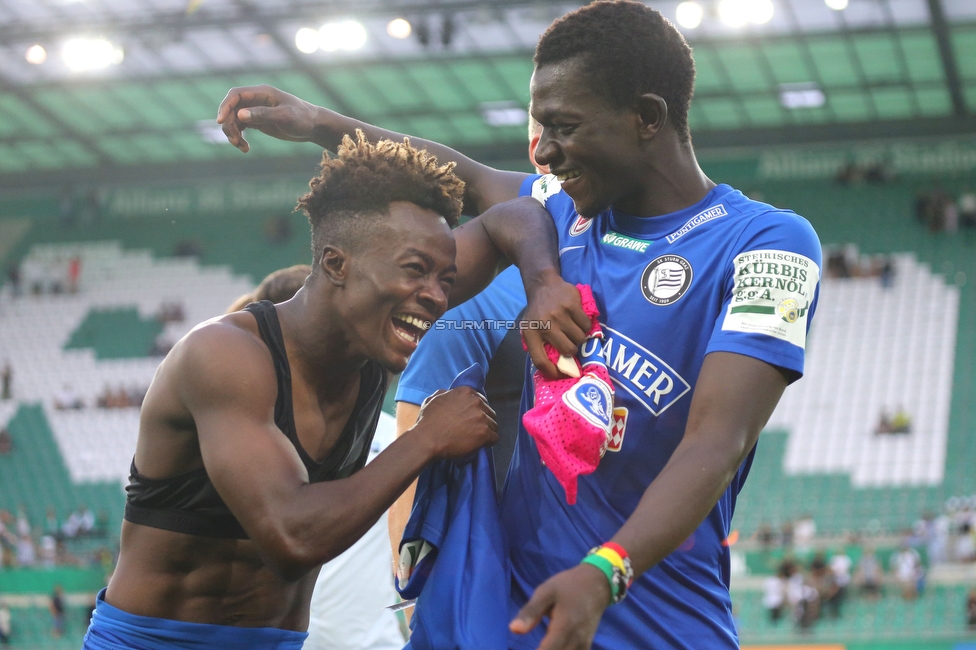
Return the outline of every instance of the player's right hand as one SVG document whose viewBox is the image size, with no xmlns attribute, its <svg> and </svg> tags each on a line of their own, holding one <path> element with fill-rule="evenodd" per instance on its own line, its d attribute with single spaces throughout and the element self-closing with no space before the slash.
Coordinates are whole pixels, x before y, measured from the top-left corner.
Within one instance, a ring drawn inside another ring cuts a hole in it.
<svg viewBox="0 0 976 650">
<path fill-rule="evenodd" d="M 470 387 L 460 387 L 445 391 L 438 391 L 425 401 L 418 416 L 418 420 L 413 429 L 424 436 L 431 445 L 434 458 L 454 458 L 468 454 L 484 446 L 494 444 L 498 439 L 496 418 L 495 413 L 481 394 Z"/>
<path fill-rule="evenodd" d="M 295 96 L 268 85 L 232 88 L 221 103 L 218 109 L 217 120 L 230 143 L 245 153 L 249 150 L 249 144 L 243 136 L 244 128 L 255 128 L 266 134 L 279 139 L 300 142 L 309 141 L 312 137 L 318 114 L 322 109 Z"/>
</svg>

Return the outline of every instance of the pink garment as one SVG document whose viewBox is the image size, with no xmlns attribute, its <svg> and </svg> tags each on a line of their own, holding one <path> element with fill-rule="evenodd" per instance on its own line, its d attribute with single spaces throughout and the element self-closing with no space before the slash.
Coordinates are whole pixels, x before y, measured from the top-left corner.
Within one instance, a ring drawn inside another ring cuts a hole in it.
<svg viewBox="0 0 976 650">
<path fill-rule="evenodd" d="M 534 373 L 535 406 L 523 415 L 523 423 L 528 433 L 535 439 L 542 461 L 565 490 L 567 503 L 574 504 L 577 496 L 578 476 L 594 472 L 606 449 L 612 426 L 613 396 L 614 391 L 602 355 L 602 331 L 597 320 L 599 313 L 589 285 L 576 285 L 580 291 L 583 310 L 591 319 L 590 339 L 580 347 L 591 351 L 585 359 L 576 358 L 582 373 L 581 377 L 550 380 L 538 371 Z M 555 363 L 560 354 L 546 343 L 547 356 Z"/>
</svg>

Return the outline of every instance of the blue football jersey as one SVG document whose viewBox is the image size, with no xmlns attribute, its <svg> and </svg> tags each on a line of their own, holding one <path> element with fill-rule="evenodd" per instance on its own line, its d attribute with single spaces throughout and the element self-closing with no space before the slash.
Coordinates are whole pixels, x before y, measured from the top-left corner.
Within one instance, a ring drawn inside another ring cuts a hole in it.
<svg viewBox="0 0 976 650">
<path fill-rule="evenodd" d="M 554 219 L 558 234 L 563 279 L 592 286 L 605 336 L 604 356 L 615 388 L 612 441 L 596 472 L 579 478 L 578 503 L 567 506 L 563 489 L 541 462 L 533 440 L 522 428 L 502 499 L 502 518 L 512 555 L 512 616 L 525 603 L 535 587 L 554 574 L 577 565 L 589 549 L 610 539 L 634 511 L 646 489 L 665 466 L 684 434 L 693 392 L 705 355 L 716 350 L 747 355 L 782 368 L 796 378 L 802 374 L 807 331 L 816 306 L 821 266 L 821 246 L 811 225 L 795 213 L 753 201 L 727 185 L 718 185 L 698 204 L 672 214 L 642 219 L 610 209 L 591 219 L 581 218 L 553 176 L 530 176 L 521 189 L 542 201 Z M 729 593 L 730 555 L 727 540 L 736 499 L 752 462 L 754 449 L 733 481 L 702 524 L 682 546 L 634 582 L 624 602 L 606 609 L 592 647 L 608 650 L 639 648 L 705 650 L 739 648 Z M 509 639 L 514 648 L 536 648 L 543 634 L 542 625 L 530 634 Z M 522 413 L 531 408 L 533 395 L 524 391 Z"/>
</svg>

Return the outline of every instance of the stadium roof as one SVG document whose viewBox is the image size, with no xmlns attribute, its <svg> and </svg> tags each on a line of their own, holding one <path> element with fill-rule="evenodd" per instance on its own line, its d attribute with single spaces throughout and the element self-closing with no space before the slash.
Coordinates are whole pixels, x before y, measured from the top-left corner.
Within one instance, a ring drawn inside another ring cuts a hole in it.
<svg viewBox="0 0 976 650">
<path fill-rule="evenodd" d="M 242 155 L 221 140 L 212 123 L 217 104 L 231 86 L 269 82 L 309 100 L 393 129 L 446 142 L 487 160 L 523 159 L 531 54 L 539 35 L 553 19 L 583 3 L 530 0 L 362 0 L 0 0 L 0 185 L 14 186 L 45 171 L 80 178 L 113 177 L 141 168 L 185 167 L 187 160 L 218 171 L 241 163 Z M 844 10 L 831 10 L 823 0 L 721 0 L 773 7 L 768 23 L 730 26 L 719 0 L 697 0 L 705 12 L 698 27 L 681 29 L 693 44 L 699 75 L 690 119 L 697 147 L 741 146 L 860 138 L 976 134 L 976 3 L 972 0 L 851 0 Z M 286 169 L 294 160 L 305 166 L 316 148 L 259 138 L 246 164 Z M 307 54 L 300 51 L 295 37 L 300 28 L 318 29 L 326 22 L 334 26 L 304 49 L 324 48 Z M 61 56 L 72 37 L 104 38 L 108 41 Z M 391 36 L 390 20 L 407 19 L 411 32 L 405 39 Z M 96 70 L 72 70 L 100 55 L 116 62 Z M 675 20 L 678 2 L 649 2 Z"/>
</svg>

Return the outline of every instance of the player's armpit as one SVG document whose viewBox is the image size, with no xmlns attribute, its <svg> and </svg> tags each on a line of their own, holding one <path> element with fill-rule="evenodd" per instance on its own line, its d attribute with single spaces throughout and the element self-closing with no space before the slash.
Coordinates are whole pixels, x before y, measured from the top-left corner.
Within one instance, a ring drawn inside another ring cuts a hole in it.
<svg viewBox="0 0 976 650">
<path fill-rule="evenodd" d="M 771 415 L 787 384 L 787 379 L 779 368 L 748 356 L 725 352 L 714 352 L 706 356 L 695 389 L 685 435 L 665 467 L 645 492 L 635 511 L 612 540 L 628 551 L 636 574 L 642 573 L 671 553 L 699 526 L 732 480 L 742 462 L 757 442 L 759 434 Z"/>
</svg>

